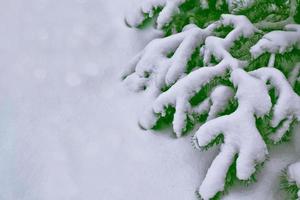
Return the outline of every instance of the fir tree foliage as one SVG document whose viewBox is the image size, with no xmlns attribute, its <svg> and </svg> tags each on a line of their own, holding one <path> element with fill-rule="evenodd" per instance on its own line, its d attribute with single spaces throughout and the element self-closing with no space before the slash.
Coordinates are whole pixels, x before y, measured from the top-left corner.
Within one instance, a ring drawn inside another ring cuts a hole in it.
<svg viewBox="0 0 300 200">
<path fill-rule="evenodd" d="M 163 127 L 171 125 L 176 137 L 184 136 L 192 130 L 197 123 L 201 125 L 193 137 L 193 145 L 200 150 L 205 150 L 216 145 L 220 147 L 220 152 L 213 161 L 199 189 L 196 193 L 202 199 L 220 199 L 235 182 L 241 181 L 248 184 L 256 181 L 255 175 L 267 160 L 269 148 L 273 148 L 277 144 L 289 140 L 294 126 L 300 119 L 300 49 L 299 0 L 149 0 L 142 3 L 138 10 L 126 18 L 127 25 L 131 27 L 142 28 L 153 26 L 164 33 L 164 37 L 155 39 L 148 44 L 128 65 L 122 75 L 125 83 L 132 89 L 136 91 L 145 90 L 157 97 L 152 104 L 147 108 L 139 123 L 142 128 L 158 130 Z M 294 193 L 296 185 L 288 183 L 283 184 L 285 189 Z"/>
<path fill-rule="evenodd" d="M 285 169 L 284 169 L 282 174 L 281 177 L 281 189 L 285 191 L 287 195 L 287 198 L 293 200 L 298 200 L 300 197 L 300 162 L 299 162 L 292 164 Z"/>
</svg>

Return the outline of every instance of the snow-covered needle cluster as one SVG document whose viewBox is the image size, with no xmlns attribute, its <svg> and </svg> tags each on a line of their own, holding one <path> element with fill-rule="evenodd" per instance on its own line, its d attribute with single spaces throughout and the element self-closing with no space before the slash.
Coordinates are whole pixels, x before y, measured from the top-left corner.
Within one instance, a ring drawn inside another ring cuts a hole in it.
<svg viewBox="0 0 300 200">
<path fill-rule="evenodd" d="M 231 182 L 233 170 L 238 180 L 247 181 L 252 179 L 258 167 L 267 159 L 269 145 L 288 140 L 293 127 L 300 119 L 300 63 L 300 37 L 299 12 L 299 2 L 295 0 L 278 0 L 274 1 L 254 0 L 245 1 L 233 0 L 222 1 L 190 0 L 149 0 L 142 3 L 140 8 L 126 19 L 127 24 L 134 27 L 143 27 L 152 20 L 158 29 L 164 31 L 165 37 L 152 40 L 128 65 L 124 71 L 123 76 L 125 83 L 134 91 L 147 90 L 157 96 L 152 104 L 148 107 L 139 122 L 140 126 L 146 129 L 156 128 L 162 121 L 170 121 L 176 136 L 181 137 L 197 123 L 201 125 L 193 137 L 193 142 L 197 148 L 204 150 L 216 144 L 220 144 L 220 152 L 213 161 L 198 191 L 199 196 L 203 199 L 216 199 L 227 189 Z M 299 164 L 293 164 L 288 169 L 288 177 L 299 186 L 300 182 L 299 178 L 300 172 Z"/>
<path fill-rule="evenodd" d="M 284 172 L 284 174 L 282 177 L 281 187 L 285 190 L 286 190 L 288 194 L 287 199 L 299 199 L 300 197 L 300 162 L 296 162 L 298 163 L 291 164 Z"/>
<path fill-rule="evenodd" d="M 299 199 L 300 197 L 300 189 L 299 191 L 300 183 L 300 162 L 293 164 L 288 167 L 288 176 L 290 177 L 288 177 L 290 181 L 291 182 L 295 184 L 297 186 L 298 190 L 297 195 Z"/>
</svg>

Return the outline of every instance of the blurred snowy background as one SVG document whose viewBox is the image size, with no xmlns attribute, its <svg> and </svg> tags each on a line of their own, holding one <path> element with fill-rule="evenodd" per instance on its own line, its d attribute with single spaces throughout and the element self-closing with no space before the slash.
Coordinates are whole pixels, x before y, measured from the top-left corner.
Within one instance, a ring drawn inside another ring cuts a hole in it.
<svg viewBox="0 0 300 200">
<path fill-rule="evenodd" d="M 150 99 L 141 94 L 133 94 L 120 82 L 120 73 L 123 67 L 133 55 L 143 48 L 147 42 L 158 34 L 152 31 L 139 31 L 130 29 L 124 25 L 124 15 L 136 5 L 133 0 L 14 0 L 6 1 L 2 0 L 0 4 L 0 200 L 170 200 L 191 200 L 196 199 L 194 192 L 200 184 L 216 150 L 202 153 L 192 148 L 189 137 L 174 140 L 167 134 L 142 131 L 137 125 L 138 116 Z M 278 173 L 289 163 L 299 158 L 300 148 L 291 143 L 278 146 L 276 150 L 271 151 L 271 158 L 259 177 L 259 182 L 246 188 L 241 186 L 236 187 L 225 199 L 252 199 L 263 200 L 282 199 L 279 189 Z"/>
</svg>

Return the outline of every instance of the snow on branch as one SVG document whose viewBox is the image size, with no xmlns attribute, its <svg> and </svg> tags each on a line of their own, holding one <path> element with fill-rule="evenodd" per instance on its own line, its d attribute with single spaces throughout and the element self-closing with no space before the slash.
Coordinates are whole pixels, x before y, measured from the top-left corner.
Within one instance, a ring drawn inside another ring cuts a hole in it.
<svg viewBox="0 0 300 200">
<path fill-rule="evenodd" d="M 220 25 L 216 22 L 204 29 L 202 29 L 192 24 L 185 27 L 183 32 L 164 38 L 155 39 L 148 44 L 143 51 L 136 56 L 128 65 L 123 74 L 123 78 L 126 78 L 127 84 L 131 86 L 134 90 L 138 90 L 149 87 L 151 84 L 155 86 L 157 91 L 166 86 L 168 86 L 172 84 L 184 75 L 188 61 L 195 50 L 198 47 L 202 44 L 207 36 L 212 34 L 212 31 Z M 172 53 L 174 55 L 167 56 Z"/>
<path fill-rule="evenodd" d="M 171 22 L 173 17 L 180 12 L 180 6 L 186 2 L 193 4 L 187 0 L 144 0 L 139 4 L 137 9 L 133 12 L 128 14 L 125 20 L 128 25 L 132 27 L 137 27 L 141 25 L 147 18 L 151 18 L 155 17 L 154 15 L 158 15 L 155 21 L 157 29 L 162 29 L 166 25 Z M 198 6 L 200 6 L 203 10 L 210 9 L 218 8 L 224 6 L 224 2 L 226 4 L 230 13 L 235 13 L 241 9 L 246 8 L 253 4 L 255 0 L 225 0 L 227 1 L 219 0 L 215 1 L 214 5 L 207 0 L 196 0 Z"/>
<path fill-rule="evenodd" d="M 228 51 L 230 47 L 230 42 L 233 42 L 242 36 L 248 37 L 256 31 L 255 27 L 250 26 L 248 19 L 244 16 L 222 15 L 222 21 L 223 25 L 231 25 L 235 28 L 224 39 L 212 36 L 209 36 L 206 40 L 203 49 L 205 63 L 208 62 L 212 54 L 219 59 L 222 59 L 221 62 L 214 66 L 204 67 L 197 69 L 174 84 L 170 89 L 158 96 L 158 97 L 151 106 L 151 108 L 146 110 L 145 117 L 140 120 L 140 125 L 146 129 L 152 128 L 156 123 L 159 117 L 165 115 L 165 109 L 170 106 L 174 107 L 176 111 L 174 115 L 173 125 L 173 129 L 177 137 L 180 137 L 184 131 L 186 126 L 188 116 L 191 112 L 192 109 L 189 101 L 203 86 L 211 81 L 215 78 L 224 76 L 228 70 L 232 70 L 244 67 L 246 63 L 236 59 L 231 56 Z"/>
<path fill-rule="evenodd" d="M 146 0 L 142 2 L 141 2 L 138 9 L 134 12 L 127 16 L 126 20 L 127 24 L 133 27 L 136 27 L 143 23 L 145 19 L 145 15 L 149 14 L 149 17 L 152 17 L 154 13 L 153 13 L 155 9 L 162 8 L 162 10 L 160 11 L 156 20 L 157 28 L 159 29 L 163 27 L 163 26 L 171 21 L 173 15 L 174 15 L 179 12 L 179 7 L 182 3 L 186 1 L 187 0 Z"/>
<path fill-rule="evenodd" d="M 237 88 L 236 97 L 239 105 L 236 111 L 229 115 L 222 116 L 207 122 L 199 128 L 194 137 L 197 146 L 201 148 L 207 145 L 219 135 L 223 133 L 224 139 L 224 143 L 221 147 L 219 155 L 215 158 L 208 171 L 205 178 L 200 187 L 199 192 L 202 198 L 207 199 L 213 198 L 218 192 L 224 190 L 226 174 L 229 168 L 233 162 L 236 155 L 238 155 L 237 162 L 237 177 L 241 180 L 248 180 L 255 171 L 255 165 L 264 161 L 268 153 L 266 145 L 256 127 L 256 117 L 261 117 L 268 113 L 271 108 L 271 102 L 266 85 L 260 80 L 251 76 L 242 69 L 235 69 L 231 75 L 231 79 Z"/>
<path fill-rule="evenodd" d="M 126 83 L 135 90 L 148 89 L 155 91 L 157 98 L 146 108 L 143 116 L 139 121 L 140 126 L 149 130 L 159 123 L 160 119 L 170 114 L 174 133 L 177 137 L 181 137 L 187 130 L 190 121 L 199 116 L 203 115 L 207 116 L 204 123 L 197 131 L 193 138 L 196 148 L 206 149 L 214 144 L 221 143 L 220 152 L 213 161 L 198 191 L 199 195 L 205 200 L 213 198 L 220 192 L 224 191 L 230 167 L 236 164 L 236 175 L 239 180 L 250 180 L 256 170 L 257 165 L 264 162 L 268 154 L 268 150 L 264 139 L 266 135 L 256 122 L 262 118 L 267 117 L 267 125 L 273 134 L 267 134 L 274 143 L 280 142 L 291 128 L 293 122 L 300 121 L 300 98 L 293 88 L 299 79 L 300 65 L 298 64 L 290 71 L 288 80 L 280 70 L 274 68 L 276 55 L 290 52 L 296 48 L 300 49 L 300 24 L 286 24 L 284 30 L 277 30 L 265 34 L 253 47 L 249 47 L 257 41 L 253 36 L 261 35 L 262 32 L 257 24 L 253 25 L 247 17 L 242 15 L 222 14 L 220 20 L 213 23 L 203 30 L 195 25 L 187 25 L 182 32 L 163 38 L 153 40 L 130 63 L 123 74 Z M 154 8 L 162 7 L 157 20 L 160 28 L 170 21 L 174 13 L 179 12 L 179 7 L 185 0 L 155 0 L 150 4 L 145 4 L 142 8 L 143 13 L 151 13 Z M 248 61 L 240 60 L 230 55 L 230 50 L 240 39 L 242 41 L 247 38 L 252 42 L 248 46 L 252 59 Z M 204 64 L 190 73 L 186 72 L 187 65 L 194 52 L 199 49 Z M 271 53 L 268 67 L 257 65 L 254 71 L 247 71 L 246 67 L 259 57 L 265 53 Z M 289 172 L 291 179 L 299 185 L 299 163 L 289 166 Z M 246 7 L 250 5 L 255 1 L 226 0 L 227 4 L 232 7 L 229 11 L 234 12 L 233 7 L 240 5 Z M 216 29 L 229 26 L 233 29 L 223 38 L 214 36 Z M 201 0 L 200 4 L 204 7 L 209 5 L 208 1 Z M 270 89 L 275 89 L 275 101 L 272 97 Z M 290 4 L 294 6 L 295 0 L 291 0 Z M 295 16 L 293 8 L 290 15 Z M 142 21 L 133 21 L 134 25 Z M 169 111 L 170 106 L 175 113 Z M 225 112 L 226 108 L 230 108 L 229 112 Z M 162 88 L 168 88 L 163 93 Z M 221 138 L 221 142 L 215 142 Z M 200 95 L 199 99 L 193 100 Z M 268 24 L 274 26 L 279 24 Z"/>
<path fill-rule="evenodd" d="M 278 94 L 278 98 L 276 103 L 273 109 L 273 114 L 271 122 L 271 126 L 275 128 L 278 127 L 281 122 L 284 124 L 270 137 L 275 142 L 279 142 L 284 135 L 290 128 L 290 126 L 294 119 L 300 121 L 300 97 L 296 94 L 291 86 L 288 81 L 282 73 L 282 72 L 277 69 L 268 67 L 264 67 L 254 71 L 250 72 L 250 74 L 262 80 L 266 83 L 269 82 L 276 90 Z"/>
<path fill-rule="evenodd" d="M 286 26 L 286 25 L 295 23 L 294 18 L 295 15 L 297 10 L 297 4 L 298 6 L 297 0 L 290 0 L 290 12 L 288 17 L 284 20 L 276 22 L 270 21 L 267 19 L 261 21 L 255 24 L 256 27 L 260 29 L 281 29 Z M 269 15 L 268 17 L 270 17 Z"/>
<path fill-rule="evenodd" d="M 234 96 L 234 92 L 233 89 L 227 86 L 219 85 L 213 90 L 210 96 L 211 106 L 209 110 L 207 120 L 210 120 L 216 118 L 220 112 L 224 111 L 229 102 L 233 97 Z M 197 113 L 200 114 L 202 113 Z"/>
<path fill-rule="evenodd" d="M 273 31 L 268 33 L 264 35 L 262 39 L 261 39 L 252 47 L 251 47 L 250 51 L 253 57 L 256 58 L 263 54 L 267 52 L 272 54 L 276 54 L 278 53 L 282 54 L 286 52 L 290 51 L 294 48 L 300 48 L 300 25 L 296 24 L 290 24 L 285 26 L 285 31 Z"/>
<path fill-rule="evenodd" d="M 222 14 L 224 15 L 221 15 L 221 21 L 224 26 L 233 26 L 234 28 L 225 38 L 221 38 L 213 36 L 208 36 L 205 42 L 205 46 L 201 50 L 204 56 L 204 63 L 209 64 L 212 56 L 219 61 L 223 59 L 227 61 L 231 60 L 235 60 L 234 59 L 228 51 L 231 48 L 235 41 L 241 37 L 248 38 L 258 31 L 247 18 L 248 17 L 242 16 L 226 14 Z M 232 62 L 232 68 L 236 68 L 239 67 L 234 65 L 239 63 L 240 62 Z"/>
</svg>

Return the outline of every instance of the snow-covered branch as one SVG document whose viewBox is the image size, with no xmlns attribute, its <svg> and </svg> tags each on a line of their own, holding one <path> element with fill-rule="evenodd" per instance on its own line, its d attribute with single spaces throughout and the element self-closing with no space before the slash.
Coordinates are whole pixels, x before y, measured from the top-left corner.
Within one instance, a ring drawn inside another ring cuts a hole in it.
<svg viewBox="0 0 300 200">
<path fill-rule="evenodd" d="M 145 14 L 148 14 L 150 18 L 151 17 L 152 17 L 154 13 L 153 14 L 154 9 L 162 8 L 161 9 L 163 10 L 160 11 L 156 20 L 157 28 L 160 29 L 166 24 L 170 22 L 173 16 L 179 12 L 179 7 L 182 3 L 186 1 L 187 0 L 146 0 L 141 2 L 138 9 L 137 9 L 132 13 L 126 17 L 126 21 L 129 26 L 135 27 L 139 26 L 145 19 Z"/>
<path fill-rule="evenodd" d="M 171 22 L 173 17 L 180 12 L 180 6 L 186 2 L 191 3 L 187 0 L 142 0 L 139 4 L 137 9 L 127 15 L 125 19 L 126 24 L 132 27 L 137 27 L 142 24 L 148 18 L 153 18 L 156 13 L 157 15 L 155 22 L 157 29 L 161 29 L 166 25 Z M 225 0 L 227 1 L 219 0 L 215 1 L 214 4 L 210 3 L 209 0 L 198 0 L 198 4 L 203 10 L 210 9 L 220 8 L 226 4 L 230 13 L 232 14 L 237 12 L 241 9 L 247 8 L 255 2 L 255 0 Z"/>
<path fill-rule="evenodd" d="M 209 121 L 199 128 L 194 137 L 197 146 L 201 148 L 206 146 L 220 134 L 224 134 L 224 143 L 219 154 L 214 160 L 209 169 L 206 176 L 199 189 L 199 194 L 205 199 L 209 199 L 215 196 L 217 192 L 224 190 L 225 180 L 227 172 L 233 161 L 235 156 L 238 155 L 237 162 L 237 177 L 241 180 L 247 180 L 255 171 L 255 165 L 264 161 L 268 153 L 266 145 L 256 127 L 255 117 L 261 117 L 268 113 L 271 108 L 271 102 L 266 85 L 262 81 L 251 76 L 242 69 L 237 69 L 232 72 L 231 78 L 234 84 L 238 89 L 236 95 L 239 105 L 237 109 L 234 113 L 217 118 Z"/>
<path fill-rule="evenodd" d="M 278 53 L 282 54 L 286 52 L 290 51 L 294 48 L 300 48 L 300 25 L 296 24 L 290 24 L 285 26 L 285 31 L 274 31 L 270 32 L 263 36 L 263 38 L 258 41 L 250 50 L 251 53 L 254 58 L 256 58 L 266 52 L 271 53 L 277 54 Z"/>
<path fill-rule="evenodd" d="M 132 86 L 137 90 L 145 88 L 156 91 L 157 97 L 145 112 L 139 123 L 142 128 L 151 129 L 158 123 L 159 119 L 170 114 L 168 108 L 174 108 L 174 116 L 170 118 L 172 122 L 173 130 L 177 137 L 181 137 L 186 130 L 191 120 L 205 116 L 206 120 L 198 130 L 193 138 L 196 147 L 206 149 L 214 144 L 221 144 L 216 141 L 222 138 L 220 151 L 212 163 L 197 193 L 205 200 L 211 199 L 224 190 L 230 168 L 236 161 L 236 177 L 241 180 L 249 180 L 256 170 L 257 165 L 264 162 L 268 153 L 266 135 L 276 143 L 280 142 L 291 129 L 293 122 L 300 121 L 300 98 L 297 92 L 300 68 L 298 63 L 286 77 L 278 68 L 274 65 L 279 65 L 275 55 L 289 53 L 296 49 L 300 49 L 300 26 L 294 22 L 293 17 L 297 14 L 293 5 L 297 5 L 297 0 L 290 0 L 290 17 L 284 21 L 276 22 L 263 21 L 254 25 L 245 15 L 222 14 L 220 19 L 203 30 L 195 25 L 187 25 L 182 32 L 164 38 L 156 39 L 149 43 L 144 50 L 135 57 L 126 69 L 123 75 L 127 84 Z M 170 22 L 173 15 L 179 12 L 179 6 L 186 1 L 182 0 L 153 0 L 152 4 L 142 7 L 143 13 L 151 13 L 153 9 L 161 7 L 162 11 L 158 15 L 157 23 L 159 28 Z M 186 71 L 188 62 L 198 47 L 204 64 L 191 72 Z M 230 13 L 252 5 L 256 0 L 241 1 L 237 0 L 226 0 Z M 241 56 L 234 57 L 232 51 L 243 40 L 251 41 L 242 49 L 247 49 L 248 61 L 240 60 Z M 258 123 L 262 118 L 267 120 L 266 125 L 274 133 L 270 134 L 263 131 Z M 270 53 L 269 66 L 265 67 L 266 63 L 252 64 L 257 60 L 264 59 L 264 53 Z M 259 39 L 263 33 L 260 29 L 279 27 L 284 25 L 284 30 L 276 30 L 268 33 Z M 230 26 L 232 30 L 228 33 L 226 28 L 221 31 L 224 36 L 216 37 L 218 29 Z M 200 0 L 200 5 L 208 10 L 211 3 L 206 0 Z M 295 177 L 294 168 L 290 165 L 291 177 Z M 216 1 L 216 7 L 224 2 Z M 162 88 L 167 89 L 163 93 Z M 273 88 L 275 93 L 273 97 Z M 298 166 L 296 170 L 300 171 Z"/>
<path fill-rule="evenodd" d="M 256 27 L 260 29 L 274 29 L 272 30 L 280 29 L 284 28 L 286 25 L 295 23 L 294 18 L 294 17 L 296 13 L 297 5 L 298 5 L 297 0 L 290 0 L 290 11 L 289 16 L 285 19 L 281 21 L 273 22 L 266 19 L 255 24 Z"/>
<path fill-rule="evenodd" d="M 269 82 L 276 90 L 278 94 L 278 98 L 276 103 L 273 109 L 273 114 L 271 122 L 271 126 L 275 128 L 283 121 L 283 125 L 271 136 L 274 142 L 279 142 L 284 135 L 290 128 L 290 126 L 294 119 L 300 121 L 300 98 L 293 90 L 291 86 L 288 81 L 282 73 L 282 72 L 274 68 L 267 67 L 261 68 L 249 73 L 252 75 L 259 78 L 265 82 L 265 83 Z"/>
<path fill-rule="evenodd" d="M 230 43 L 242 36 L 248 37 L 256 31 L 255 27 L 249 25 L 248 19 L 243 16 L 223 15 L 221 20 L 224 25 L 231 25 L 235 28 L 230 32 L 226 38 L 220 38 L 213 36 L 209 36 L 206 40 L 203 49 L 205 63 L 209 63 L 210 58 L 213 54 L 217 59 L 221 59 L 220 63 L 214 66 L 199 68 L 177 82 L 167 91 L 158 96 L 152 105 L 152 109 L 148 109 L 146 112 L 145 117 L 140 120 L 140 125 L 147 129 L 152 128 L 155 124 L 158 118 L 158 114 L 163 116 L 166 108 L 169 106 L 175 107 L 176 111 L 174 115 L 173 125 L 173 129 L 177 136 L 180 137 L 184 131 L 187 121 L 187 115 L 192 111 L 189 101 L 203 86 L 215 78 L 223 76 L 228 70 L 232 70 L 244 67 L 246 63 L 233 58 L 229 53 Z"/>
<path fill-rule="evenodd" d="M 164 38 L 155 39 L 148 44 L 143 51 L 136 56 L 128 65 L 123 73 L 123 78 L 126 78 L 126 82 L 135 90 L 139 90 L 152 85 L 158 90 L 159 90 L 165 86 L 169 86 L 185 75 L 186 66 L 191 56 L 197 47 L 199 47 L 204 41 L 207 36 L 211 35 L 213 30 L 219 26 L 219 22 L 216 22 L 204 29 L 202 29 L 192 24 L 185 27 L 183 32 Z M 167 56 L 172 53 L 174 55 Z"/>
</svg>

